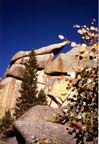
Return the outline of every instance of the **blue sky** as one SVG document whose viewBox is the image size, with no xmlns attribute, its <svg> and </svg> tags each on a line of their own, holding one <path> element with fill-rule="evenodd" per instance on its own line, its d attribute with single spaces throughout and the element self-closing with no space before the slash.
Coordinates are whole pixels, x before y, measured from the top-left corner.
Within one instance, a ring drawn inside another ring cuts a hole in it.
<svg viewBox="0 0 99 144">
<path fill-rule="evenodd" d="M 58 34 L 63 34 L 68 39 L 72 41 L 80 42 L 79 39 L 79 34 L 77 34 L 75 29 L 73 29 L 72 25 L 76 24 L 84 25 L 83 24 L 89 25 L 92 19 L 95 18 L 98 22 L 98 0 L 0 0 L 0 77 L 2 77 L 9 63 L 12 56 L 17 52 L 23 50 L 30 50 L 33 48 L 38 48 L 52 44 L 60 42 L 59 37 L 58 39 Z M 69 47 L 63 49 L 63 52 L 67 52 L 66 51 L 71 48 Z"/>
</svg>

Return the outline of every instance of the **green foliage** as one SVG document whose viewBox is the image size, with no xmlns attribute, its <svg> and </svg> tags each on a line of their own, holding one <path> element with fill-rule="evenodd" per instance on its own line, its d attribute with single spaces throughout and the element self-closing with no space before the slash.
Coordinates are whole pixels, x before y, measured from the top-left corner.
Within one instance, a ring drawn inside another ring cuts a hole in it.
<svg viewBox="0 0 99 144">
<path fill-rule="evenodd" d="M 14 120 L 12 116 L 11 115 L 10 111 L 8 109 L 5 113 L 5 114 L 1 120 L 0 118 L 0 133 L 5 133 L 7 130 L 12 124 Z"/>
<path fill-rule="evenodd" d="M 47 98 L 45 93 L 44 90 L 41 89 L 38 95 L 37 102 L 38 100 L 37 104 L 42 105 L 47 105 Z"/>
<path fill-rule="evenodd" d="M 36 105 L 37 87 L 37 69 L 38 65 L 37 67 L 37 62 L 34 50 L 32 50 L 29 56 L 29 61 L 28 61 L 24 63 L 25 69 L 23 76 L 23 80 L 21 86 L 21 91 L 20 89 L 21 96 L 17 99 L 15 113 L 16 118 L 17 118 L 23 114 L 33 106 Z"/>
<path fill-rule="evenodd" d="M 17 100 L 16 104 L 15 113 L 16 118 L 20 117 L 23 114 L 33 106 L 40 104 L 41 105 L 45 105 L 47 104 L 46 95 L 43 90 L 40 91 L 37 97 L 38 90 L 37 92 L 37 66 L 38 68 L 37 61 L 35 55 L 35 54 L 34 50 L 32 50 L 29 57 L 29 62 L 28 60 L 25 64 L 24 62 L 25 68 L 25 70 L 23 76 L 23 80 L 21 85 L 21 89 L 20 91 L 21 95 Z"/>
</svg>

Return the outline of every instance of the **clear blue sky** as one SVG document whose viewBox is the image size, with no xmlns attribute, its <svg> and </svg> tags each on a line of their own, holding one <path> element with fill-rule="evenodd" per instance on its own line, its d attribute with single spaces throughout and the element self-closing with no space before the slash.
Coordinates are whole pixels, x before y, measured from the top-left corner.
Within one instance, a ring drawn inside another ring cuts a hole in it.
<svg viewBox="0 0 99 144">
<path fill-rule="evenodd" d="M 74 24 L 78 24 L 82 25 L 84 24 L 89 25 L 92 19 L 95 18 L 98 22 L 98 0 L 0 0 L 0 77 L 2 77 L 9 63 L 12 56 L 17 52 L 23 50 L 30 50 L 33 48 L 39 48 L 47 45 L 56 43 L 60 41 L 57 35 L 61 34 L 65 35 L 67 39 L 74 41 L 79 41 L 78 38 L 79 35 L 77 34 L 75 29 L 71 28 Z M 67 48 L 63 48 L 63 52 L 66 52 Z"/>
</svg>

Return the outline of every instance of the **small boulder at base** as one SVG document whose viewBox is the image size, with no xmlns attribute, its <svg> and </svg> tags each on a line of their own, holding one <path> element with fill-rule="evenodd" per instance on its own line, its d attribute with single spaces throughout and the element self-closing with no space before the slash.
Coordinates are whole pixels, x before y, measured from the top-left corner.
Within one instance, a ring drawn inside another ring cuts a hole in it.
<svg viewBox="0 0 99 144">
<path fill-rule="evenodd" d="M 24 142 L 24 144 L 26 143 L 31 144 L 36 144 L 38 141 L 38 143 L 42 142 L 48 144 L 75 144 L 75 140 L 72 136 L 68 134 L 68 132 L 64 126 L 63 125 L 50 122 L 35 122 L 31 123 L 26 121 L 16 121 L 14 127 L 15 125 L 15 127 L 17 131 L 17 139 L 20 143 Z"/>
</svg>

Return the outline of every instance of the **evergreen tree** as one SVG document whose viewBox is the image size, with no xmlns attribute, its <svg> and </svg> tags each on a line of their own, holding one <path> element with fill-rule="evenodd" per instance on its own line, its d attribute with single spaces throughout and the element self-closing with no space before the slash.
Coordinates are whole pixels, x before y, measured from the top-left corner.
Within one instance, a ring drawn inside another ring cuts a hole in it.
<svg viewBox="0 0 99 144">
<path fill-rule="evenodd" d="M 14 120 L 11 115 L 10 111 L 8 109 L 5 113 L 5 114 L 1 120 L 0 118 L 0 133 L 6 133 L 7 129 L 11 126 Z"/>
<path fill-rule="evenodd" d="M 44 90 L 41 89 L 38 95 L 37 102 L 38 104 L 43 105 L 47 105 L 47 100 L 46 95 L 44 91 Z"/>
<path fill-rule="evenodd" d="M 15 113 L 16 118 L 17 118 L 23 114 L 33 106 L 36 105 L 37 97 L 36 98 L 37 94 L 37 69 L 38 65 L 37 67 L 37 62 L 34 50 L 32 50 L 29 56 L 29 60 L 28 61 L 24 63 L 25 68 L 23 76 L 22 84 L 21 85 L 21 89 L 20 91 L 21 95 L 17 100 L 16 104 Z"/>
</svg>

